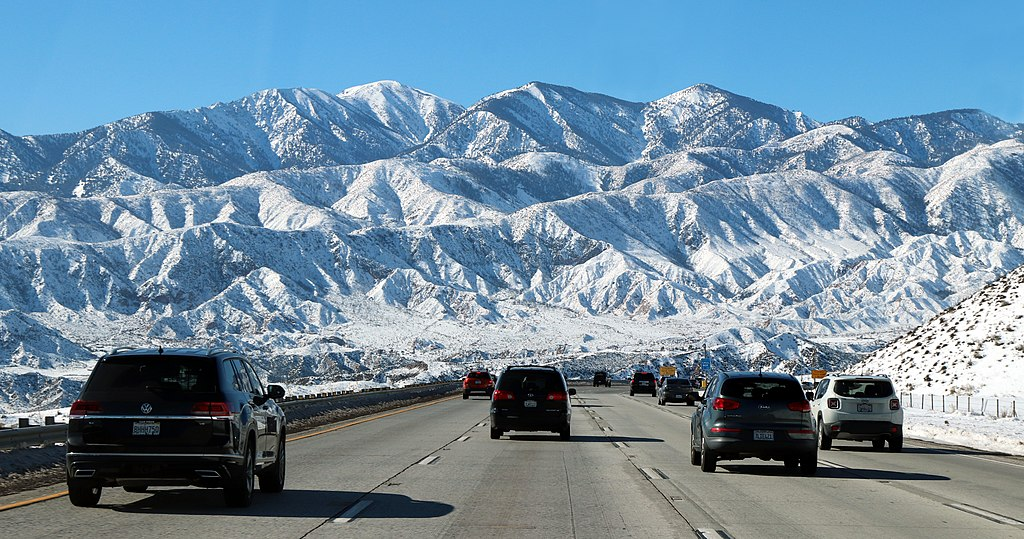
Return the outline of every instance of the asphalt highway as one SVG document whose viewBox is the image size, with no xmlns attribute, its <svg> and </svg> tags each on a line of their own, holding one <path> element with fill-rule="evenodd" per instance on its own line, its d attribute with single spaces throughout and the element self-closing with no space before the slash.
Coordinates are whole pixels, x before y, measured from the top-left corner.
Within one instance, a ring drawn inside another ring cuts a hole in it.
<svg viewBox="0 0 1024 539">
<path fill-rule="evenodd" d="M 818 475 L 808 478 L 786 471 L 781 463 L 752 460 L 722 462 L 715 474 L 708 474 L 689 464 L 689 416 L 695 408 L 683 405 L 658 406 L 651 396 L 629 397 L 625 387 L 581 388 L 573 402 L 572 441 L 562 443 L 556 434 L 512 433 L 494 441 L 488 438 L 488 401 L 483 397 L 444 399 L 303 433 L 289 440 L 286 490 L 279 494 L 257 493 L 251 508 L 226 508 L 220 490 L 165 487 L 138 495 L 107 487 L 97 508 L 72 507 L 60 485 L 0 498 L 0 529 L 9 537 L 286 537 L 703 537 L 763 538 L 1024 537 L 1024 459 L 908 440 L 903 453 L 875 452 L 869 443 L 836 441 L 832 451 L 820 451 Z"/>
</svg>

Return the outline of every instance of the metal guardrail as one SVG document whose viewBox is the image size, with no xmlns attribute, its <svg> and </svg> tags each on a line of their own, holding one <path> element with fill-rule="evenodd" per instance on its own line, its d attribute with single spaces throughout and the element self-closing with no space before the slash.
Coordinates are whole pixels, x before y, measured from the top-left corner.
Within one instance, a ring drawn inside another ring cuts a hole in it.
<svg viewBox="0 0 1024 539">
<path fill-rule="evenodd" d="M 461 388 L 461 381 L 422 384 L 400 388 L 375 388 L 371 390 L 355 392 L 334 392 L 286 397 L 279 405 L 290 419 L 297 419 L 307 417 L 335 409 L 344 408 L 348 401 L 368 401 L 372 404 L 392 400 L 397 400 L 407 396 L 413 397 L 427 395 L 439 394 Z M 0 429 L 0 449 L 5 449 L 62 442 L 66 440 L 66 424 L 50 425 Z"/>
</svg>

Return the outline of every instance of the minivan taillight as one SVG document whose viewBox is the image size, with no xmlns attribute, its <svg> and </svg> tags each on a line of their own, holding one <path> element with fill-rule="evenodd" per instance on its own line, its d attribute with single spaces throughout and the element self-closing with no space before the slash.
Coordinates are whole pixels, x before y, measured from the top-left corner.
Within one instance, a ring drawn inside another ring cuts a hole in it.
<svg viewBox="0 0 1024 539">
<path fill-rule="evenodd" d="M 828 398 L 827 401 L 827 407 L 830 409 L 839 409 L 840 407 L 840 402 L 838 398 Z"/>
<path fill-rule="evenodd" d="M 492 400 L 496 401 L 501 400 L 515 400 L 514 393 L 510 391 L 500 390 L 494 390 L 492 394 Z"/>
<path fill-rule="evenodd" d="M 715 410 L 735 410 L 740 408 L 740 402 L 735 400 L 723 398 L 719 397 L 714 400 L 712 407 Z"/>
<path fill-rule="evenodd" d="M 552 401 L 567 401 L 568 397 L 567 393 L 562 391 L 552 391 L 554 392 L 549 392 L 547 396 L 547 400 Z"/>
<path fill-rule="evenodd" d="M 889 404 L 890 411 L 891 410 L 896 410 L 900 409 L 900 403 L 899 399 L 890 399 Z"/>
<path fill-rule="evenodd" d="M 191 411 L 192 415 L 207 415 L 211 417 L 218 416 L 223 416 L 230 415 L 230 410 L 226 402 L 198 402 L 193 406 Z"/>
<path fill-rule="evenodd" d="M 811 407 L 809 401 L 798 401 L 796 402 L 792 402 L 788 404 L 788 408 L 792 411 L 805 412 L 811 412 Z"/>
<path fill-rule="evenodd" d="M 99 402 L 95 401 L 76 400 L 72 405 L 69 414 L 71 416 L 83 416 L 103 412 Z"/>
</svg>

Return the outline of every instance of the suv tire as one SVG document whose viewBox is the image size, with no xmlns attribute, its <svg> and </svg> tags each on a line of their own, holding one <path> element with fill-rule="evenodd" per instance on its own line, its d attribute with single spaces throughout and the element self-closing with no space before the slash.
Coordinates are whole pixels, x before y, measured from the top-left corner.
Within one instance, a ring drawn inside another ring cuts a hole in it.
<svg viewBox="0 0 1024 539">
<path fill-rule="evenodd" d="M 286 469 L 286 444 L 284 432 L 282 431 L 279 441 L 277 456 L 275 463 L 259 473 L 259 481 L 260 491 L 268 493 L 280 493 L 284 488 Z"/>
<path fill-rule="evenodd" d="M 225 503 L 231 507 L 248 507 L 251 503 L 253 495 L 255 479 L 255 475 L 254 471 L 255 467 L 255 454 L 254 441 L 251 437 L 246 451 L 242 469 L 238 475 L 230 479 L 230 485 L 224 488 Z"/>
<path fill-rule="evenodd" d="M 903 436 L 901 431 L 900 433 L 894 434 L 889 440 L 889 452 L 897 453 L 902 452 L 903 446 Z"/>
<path fill-rule="evenodd" d="M 690 461 L 691 465 L 697 466 L 701 464 L 701 453 L 694 449 L 691 443 L 690 454 Z"/>
<path fill-rule="evenodd" d="M 702 436 L 700 457 L 701 461 L 700 465 L 701 467 L 701 471 L 707 473 L 711 473 L 715 471 L 717 462 L 717 455 L 711 450 L 706 447 L 706 444 Z"/>
<path fill-rule="evenodd" d="M 570 425 L 566 425 L 563 429 L 559 431 L 560 440 L 565 441 L 569 441 L 571 437 Z"/>
<path fill-rule="evenodd" d="M 885 446 L 885 438 L 876 438 L 872 440 L 872 446 L 874 450 L 878 451 L 882 450 Z"/>
<path fill-rule="evenodd" d="M 139 486 L 123 486 L 123 490 L 130 493 L 145 493 L 149 487 L 145 485 L 141 485 Z"/>
<path fill-rule="evenodd" d="M 634 396 L 635 392 L 633 389 L 631 389 L 629 394 L 630 396 Z"/>
<path fill-rule="evenodd" d="M 465 400 L 467 400 L 469 397 L 469 392 L 467 391 L 466 390 L 463 394 L 462 398 Z"/>
<path fill-rule="evenodd" d="M 68 490 L 69 498 L 72 504 L 79 507 L 94 507 L 97 505 L 102 493 L 102 487 L 97 484 L 80 480 L 68 479 Z"/>
<path fill-rule="evenodd" d="M 491 429 L 490 427 L 490 438 L 493 439 L 499 439 L 503 433 L 500 429 L 497 429 L 492 427 Z"/>
<path fill-rule="evenodd" d="M 818 443 L 819 449 L 824 450 L 830 450 L 832 446 L 832 440 L 828 433 L 826 432 L 824 424 L 819 417 L 819 431 L 818 436 L 819 438 Z"/>
<path fill-rule="evenodd" d="M 801 475 L 808 476 L 812 476 L 816 474 L 817 466 L 816 452 L 801 458 L 799 466 Z"/>
</svg>

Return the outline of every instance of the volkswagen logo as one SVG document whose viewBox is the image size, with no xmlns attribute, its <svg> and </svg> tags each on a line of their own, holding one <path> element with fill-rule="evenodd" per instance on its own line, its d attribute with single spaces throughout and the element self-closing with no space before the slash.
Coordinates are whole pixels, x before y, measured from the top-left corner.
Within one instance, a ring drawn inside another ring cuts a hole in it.
<svg viewBox="0 0 1024 539">
<path fill-rule="evenodd" d="M 142 413 L 145 414 L 149 414 L 152 412 L 153 408 L 151 404 L 149 403 L 143 403 L 140 408 Z"/>
</svg>

